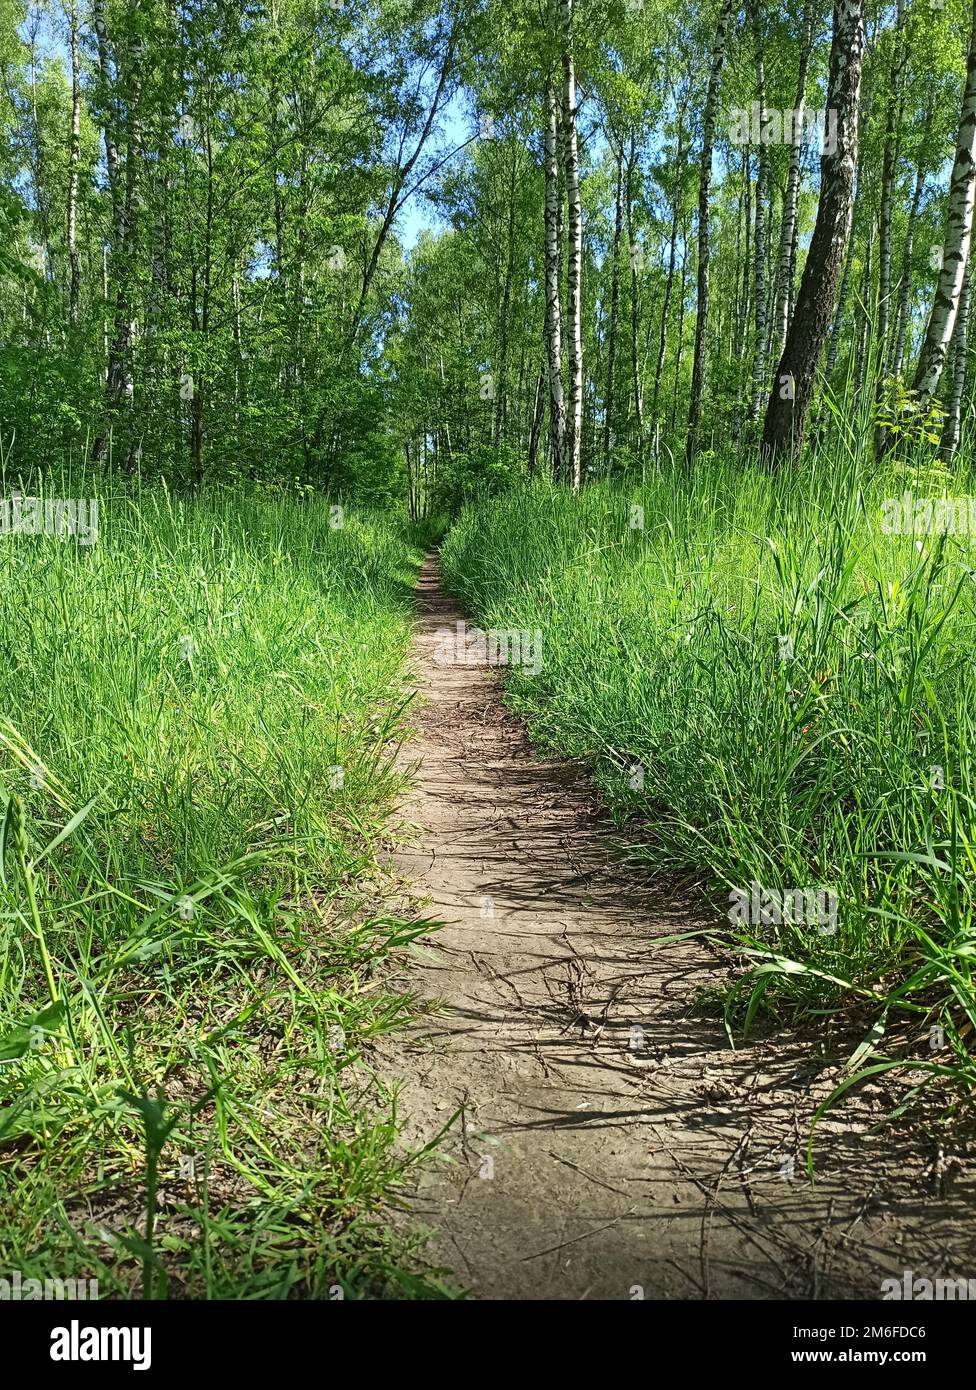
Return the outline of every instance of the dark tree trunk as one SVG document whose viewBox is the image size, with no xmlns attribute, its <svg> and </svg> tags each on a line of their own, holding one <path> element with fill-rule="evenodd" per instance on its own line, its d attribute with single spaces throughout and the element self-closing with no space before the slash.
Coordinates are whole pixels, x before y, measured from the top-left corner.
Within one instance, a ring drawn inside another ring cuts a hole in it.
<svg viewBox="0 0 976 1390">
<path fill-rule="evenodd" d="M 797 457 L 802 446 L 818 368 L 831 321 L 853 214 L 854 175 L 857 163 L 860 86 L 865 43 L 865 0 L 835 0 L 829 72 L 827 109 L 837 113 L 837 147 L 825 149 L 821 162 L 821 194 L 816 222 L 793 318 L 766 410 L 762 448 L 764 457 L 775 464 L 787 456 Z"/>
</svg>

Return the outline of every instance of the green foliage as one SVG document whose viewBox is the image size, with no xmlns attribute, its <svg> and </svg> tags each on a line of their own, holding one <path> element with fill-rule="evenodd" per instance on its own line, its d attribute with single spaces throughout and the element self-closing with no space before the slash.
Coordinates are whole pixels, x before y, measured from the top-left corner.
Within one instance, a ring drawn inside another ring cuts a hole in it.
<svg viewBox="0 0 976 1390">
<path fill-rule="evenodd" d="M 886 379 L 882 384 L 883 395 L 877 406 L 877 424 L 914 453 L 921 447 L 928 446 L 926 451 L 931 457 L 940 442 L 945 412 L 941 401 L 934 397 L 925 408 L 921 405 L 915 392 L 911 391 L 900 377 Z"/>
<path fill-rule="evenodd" d="M 526 478 L 525 463 L 512 448 L 504 446 L 496 449 L 490 446 L 475 447 L 470 453 L 457 453 L 439 468 L 431 502 L 433 511 L 456 516 L 466 504 L 475 500 L 499 496 Z"/>
</svg>

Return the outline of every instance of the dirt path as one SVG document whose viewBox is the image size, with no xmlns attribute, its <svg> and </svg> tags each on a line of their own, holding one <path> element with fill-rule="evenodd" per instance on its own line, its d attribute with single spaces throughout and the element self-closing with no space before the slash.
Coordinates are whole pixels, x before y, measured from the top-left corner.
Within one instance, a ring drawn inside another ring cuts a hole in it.
<svg viewBox="0 0 976 1390">
<path fill-rule="evenodd" d="M 430 556 L 420 578 L 414 662 L 422 702 L 408 758 L 421 764 L 405 816 L 414 823 L 413 848 L 398 854 L 398 868 L 410 883 L 414 906 L 446 922 L 411 968 L 411 987 L 445 1006 L 383 1061 L 389 1076 L 401 1078 L 407 1142 L 427 1141 L 464 1107 L 443 1143 L 448 1160 L 423 1169 L 412 1197 L 412 1219 L 432 1229 L 431 1258 L 453 1272 L 454 1284 L 490 1298 L 645 1298 L 881 1296 L 881 1280 L 888 1275 L 976 1275 L 976 1249 L 965 1219 L 973 1197 L 971 1164 L 936 1149 L 867 1133 L 897 1094 L 874 1091 L 819 1130 L 816 1187 L 804 1180 L 805 1144 L 810 1117 L 834 1075 L 813 1038 L 769 1040 L 732 1052 L 718 1020 L 695 1014 L 696 989 L 723 983 L 726 968 L 708 948 L 695 942 L 654 946 L 654 938 L 702 924 L 660 884 L 642 882 L 617 864 L 576 769 L 533 756 L 520 725 L 502 708 L 495 674 L 484 667 L 434 664 L 435 634 L 463 617 L 440 588 L 436 559 Z"/>
</svg>

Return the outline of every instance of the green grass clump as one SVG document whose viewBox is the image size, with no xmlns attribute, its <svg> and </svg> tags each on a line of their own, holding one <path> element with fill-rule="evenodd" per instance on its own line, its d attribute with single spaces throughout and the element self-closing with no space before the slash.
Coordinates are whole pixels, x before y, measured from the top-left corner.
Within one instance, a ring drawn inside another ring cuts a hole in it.
<svg viewBox="0 0 976 1390">
<path fill-rule="evenodd" d="M 0 537 L 0 990 L 0 1269 L 38 1278 L 98 1278 L 100 1295 L 237 1297 L 354 1296 L 393 1287 L 417 1293 L 409 1254 L 390 1237 L 383 1212 L 404 1160 L 394 1155 L 395 1112 L 363 1061 L 369 1039 L 402 1023 L 411 1002 L 384 987 L 378 964 L 421 928 L 383 915 L 376 843 L 402 780 L 394 761 L 403 728 L 402 670 L 409 637 L 409 589 L 419 555 L 404 524 L 324 502 L 256 494 L 177 499 L 160 490 L 133 495 L 112 488 L 101 495 L 98 543 L 14 535 Z"/>
<path fill-rule="evenodd" d="M 704 460 L 692 476 L 666 468 L 637 483 L 606 482 L 587 487 L 578 498 L 540 484 L 463 512 L 442 550 L 447 581 L 483 627 L 543 630 L 542 670 L 536 677 L 513 668 L 507 680 L 510 698 L 542 743 L 589 761 L 612 809 L 641 819 L 647 858 L 657 867 L 698 871 L 725 911 L 734 890 L 750 896 L 749 920 L 735 922 L 735 935 L 753 966 L 739 995 L 750 1021 L 758 1006 L 811 1010 L 865 1005 L 875 1025 L 859 1061 L 865 1063 L 897 1024 L 900 1061 L 971 1084 L 976 1072 L 968 1047 L 975 1020 L 973 892 L 976 833 L 970 757 L 976 737 L 974 538 L 971 534 L 890 534 L 882 525 L 885 498 L 972 493 L 968 477 L 897 463 L 869 480 L 856 448 L 842 434 L 807 467 L 772 477 L 737 460 Z M 753 883 L 766 895 L 808 889 L 836 893 L 836 919 L 756 920 L 750 908 Z"/>
</svg>

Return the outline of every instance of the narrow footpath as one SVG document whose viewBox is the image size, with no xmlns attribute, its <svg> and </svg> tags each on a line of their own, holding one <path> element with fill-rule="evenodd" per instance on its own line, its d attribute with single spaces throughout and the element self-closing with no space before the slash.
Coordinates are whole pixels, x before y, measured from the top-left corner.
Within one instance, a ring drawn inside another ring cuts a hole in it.
<svg viewBox="0 0 976 1390">
<path fill-rule="evenodd" d="M 697 1005 L 702 992 L 722 987 L 729 967 L 702 941 L 656 944 L 656 939 L 709 925 L 700 907 L 621 864 L 578 768 L 534 755 L 521 724 L 502 705 L 498 673 L 483 666 L 435 663 L 436 634 L 464 617 L 442 588 L 435 554 L 421 573 L 413 661 L 418 689 L 415 735 L 403 755 L 418 771 L 403 816 L 409 846 L 395 857 L 409 909 L 445 922 L 408 961 L 409 987 L 439 1006 L 380 1056 L 386 1079 L 399 1082 L 406 1144 L 424 1144 L 446 1126 L 441 1157 L 416 1168 L 409 1220 L 431 1231 L 430 1260 L 451 1272 L 451 1286 L 480 1298 L 561 1299 L 882 1297 L 882 1280 L 905 1275 L 976 1277 L 976 1238 L 965 1215 L 974 1187 L 971 1165 L 939 1150 L 937 1139 L 904 1130 L 870 1133 L 902 1092 L 896 1082 L 868 1088 L 818 1127 L 815 1185 L 805 1178 L 806 1144 L 812 1113 L 836 1082 L 845 1054 L 823 1055 L 817 1035 L 774 1035 L 731 1050 L 720 1019 Z"/>
</svg>

